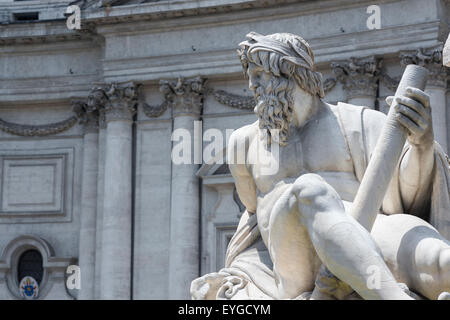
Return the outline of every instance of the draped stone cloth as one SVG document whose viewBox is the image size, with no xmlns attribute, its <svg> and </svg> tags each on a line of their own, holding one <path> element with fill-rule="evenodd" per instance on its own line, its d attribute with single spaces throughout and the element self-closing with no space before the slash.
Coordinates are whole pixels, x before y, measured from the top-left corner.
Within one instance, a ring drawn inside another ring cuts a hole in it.
<svg viewBox="0 0 450 320">
<path fill-rule="evenodd" d="M 273 272 L 273 267 L 268 250 L 263 242 L 258 228 L 256 214 L 249 214 L 246 210 L 242 215 L 238 227 L 227 248 L 225 267 L 216 273 L 211 273 L 194 280 L 191 285 L 191 294 L 193 299 L 278 299 L 278 293 Z M 366 108 L 343 103 L 330 107 L 338 121 L 347 144 L 348 150 L 353 162 L 354 171 L 352 175 L 338 172 L 316 172 L 335 188 L 341 197 L 347 210 L 353 199 L 363 176 L 380 131 L 384 123 L 382 115 Z M 445 239 L 450 239 L 450 181 L 449 160 L 439 144 L 435 142 L 435 162 L 429 211 L 419 215 L 435 227 Z M 395 214 L 404 212 L 399 186 L 399 173 L 397 169 L 387 191 L 380 214 Z M 302 294 L 296 299 L 306 299 L 308 294 Z M 407 143 L 404 148 L 402 157 L 410 147 Z M 371 120 L 373 116 L 378 119 Z"/>
</svg>

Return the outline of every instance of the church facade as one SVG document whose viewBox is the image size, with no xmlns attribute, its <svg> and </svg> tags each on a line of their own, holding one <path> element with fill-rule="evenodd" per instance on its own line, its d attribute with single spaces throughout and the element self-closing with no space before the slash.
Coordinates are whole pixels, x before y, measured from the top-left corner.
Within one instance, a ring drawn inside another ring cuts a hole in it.
<svg viewBox="0 0 450 320">
<path fill-rule="evenodd" d="M 227 166 L 218 152 L 211 162 L 203 152 L 213 141 L 224 147 L 231 131 L 255 121 L 254 102 L 236 52 L 239 44 L 251 30 L 263 34 L 288 32 L 300 35 L 310 43 L 314 52 L 316 66 L 323 75 L 326 102 L 342 101 L 375 109 L 387 113 L 386 97 L 393 95 L 405 66 L 412 63 L 424 66 L 430 71 L 426 92 L 430 95 L 435 138 L 447 153 L 450 147 L 450 98 L 448 70 L 442 64 L 443 45 L 449 34 L 450 2 L 443 0 L 315 0 L 200 0 L 147 1 L 143 0 L 62 0 L 52 1 L 0 0 L 0 299 L 21 299 L 25 296 L 22 281 L 26 276 L 34 278 L 38 292 L 32 298 L 43 299 L 190 299 L 190 282 L 201 275 L 223 268 L 227 245 L 236 228 L 243 209 Z M 192 151 L 188 161 L 173 161 L 181 145 Z"/>
</svg>

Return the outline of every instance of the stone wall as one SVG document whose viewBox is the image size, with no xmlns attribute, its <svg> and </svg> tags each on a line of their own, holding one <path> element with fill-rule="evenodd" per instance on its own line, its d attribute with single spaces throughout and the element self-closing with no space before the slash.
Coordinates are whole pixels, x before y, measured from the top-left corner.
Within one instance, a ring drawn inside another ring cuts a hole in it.
<svg viewBox="0 0 450 320">
<path fill-rule="evenodd" d="M 145 299 L 188 298 L 190 281 L 199 275 L 219 269 L 223 264 L 227 242 L 238 222 L 241 210 L 230 174 L 222 164 L 174 166 L 171 162 L 172 132 L 179 127 L 194 131 L 194 121 L 201 121 L 203 132 L 212 128 L 225 132 L 255 121 L 248 86 L 235 50 L 250 30 L 262 33 L 289 32 L 301 35 L 312 45 L 318 69 L 324 74 L 328 102 L 346 101 L 387 112 L 386 97 L 393 94 L 405 64 L 414 63 L 426 66 L 432 73 L 427 89 L 431 96 L 436 139 L 447 150 L 450 141 L 448 76 L 442 65 L 442 47 L 448 33 L 448 22 L 442 12 L 448 10 L 449 1 L 427 0 L 378 0 L 381 11 L 381 30 L 368 30 L 366 23 L 369 14 L 365 11 L 372 1 L 272 1 L 188 0 L 175 2 L 165 1 L 135 5 L 85 8 L 82 12 L 82 30 L 68 30 L 61 12 L 63 4 L 54 7 L 53 17 L 26 23 L 12 22 L 3 26 L 0 38 L 0 160 L 1 164 L 0 241 L 6 270 L 14 269 L 6 248 L 17 242 L 15 238 L 27 235 L 44 239 L 64 264 L 77 263 L 82 267 L 82 290 L 75 295 L 84 299 L 98 298 Z M 0 283 L 0 296 L 14 298 L 14 279 L 8 279 L 6 272 Z M 42 292 L 41 298 L 72 298 L 61 285 Z M 64 266 L 47 271 L 64 279 Z M 0 1 L 1 6 L 15 10 L 11 3 Z M 181 84 L 184 91 L 175 93 L 176 84 Z M 192 84 L 201 81 L 201 89 Z"/>
</svg>

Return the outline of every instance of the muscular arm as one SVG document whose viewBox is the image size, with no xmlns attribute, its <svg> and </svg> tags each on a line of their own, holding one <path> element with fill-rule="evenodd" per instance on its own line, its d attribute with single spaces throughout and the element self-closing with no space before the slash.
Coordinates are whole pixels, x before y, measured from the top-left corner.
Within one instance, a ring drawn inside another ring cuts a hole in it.
<svg viewBox="0 0 450 320">
<path fill-rule="evenodd" d="M 390 185 L 387 197 L 391 196 L 395 187 L 397 189 L 400 197 L 403 211 L 410 214 L 421 216 L 428 212 L 429 208 L 431 190 L 432 174 L 434 166 L 434 146 L 430 111 L 428 101 L 420 96 L 422 93 L 413 92 L 402 97 L 400 103 L 396 108 L 399 113 L 398 122 L 408 130 L 408 149 L 400 160 L 398 170 L 395 175 L 398 179 L 393 179 Z M 368 145 L 370 152 L 372 152 L 380 133 L 385 120 L 385 116 L 378 112 L 370 110 L 365 112 L 364 117 L 364 122 L 367 130 L 365 133 L 368 138 Z M 388 208 L 388 213 L 399 213 L 398 208 L 391 212 Z M 423 100 L 422 106 L 417 100 Z M 388 103 L 392 104 L 392 98 Z"/>
<path fill-rule="evenodd" d="M 256 186 L 252 176 L 251 176 L 246 165 L 247 153 L 248 148 L 245 140 L 249 141 L 252 137 L 253 125 L 240 128 L 231 135 L 228 145 L 228 159 L 230 171 L 235 181 L 237 192 L 241 201 L 244 205 L 249 213 L 256 213 Z"/>
<path fill-rule="evenodd" d="M 398 103 L 395 107 L 398 114 L 398 121 L 404 128 L 408 130 L 408 141 L 410 145 L 409 149 L 401 160 L 399 171 L 399 179 L 400 189 L 405 211 L 411 214 L 422 215 L 428 211 L 431 188 L 432 173 L 434 166 L 434 137 L 432 127 L 431 111 L 429 97 L 424 92 L 414 88 L 409 88 L 404 96 L 398 98 Z"/>
</svg>

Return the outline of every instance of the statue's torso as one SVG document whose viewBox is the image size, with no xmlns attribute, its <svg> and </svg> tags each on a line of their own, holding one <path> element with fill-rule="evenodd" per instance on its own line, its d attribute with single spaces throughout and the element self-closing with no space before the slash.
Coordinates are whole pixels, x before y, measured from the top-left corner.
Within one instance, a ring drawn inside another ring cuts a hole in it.
<svg viewBox="0 0 450 320">
<path fill-rule="evenodd" d="M 352 201 L 359 185 L 354 173 L 353 164 L 344 135 L 341 130 L 337 115 L 328 108 L 322 112 L 318 118 L 311 121 L 300 130 L 292 130 L 287 145 L 279 148 L 279 170 L 271 174 L 264 174 L 263 165 L 254 162 L 258 146 L 262 147 L 263 142 L 257 134 L 250 142 L 247 159 L 249 163 L 256 163 L 247 165 L 257 187 L 257 211 L 258 225 L 265 244 L 269 247 L 268 241 L 269 235 L 268 229 L 271 211 L 275 203 L 286 188 L 304 173 L 316 173 L 320 175 L 335 188 L 344 200 Z M 299 267 L 299 273 L 305 277 L 305 288 L 313 284 L 315 276 L 319 264 L 308 235 L 306 228 L 298 234 L 298 241 L 304 243 L 303 252 L 296 253 L 304 263 Z"/>
<path fill-rule="evenodd" d="M 281 181 L 292 182 L 301 175 L 305 173 L 318 173 L 325 172 L 348 175 L 354 173 L 353 163 L 348 148 L 346 140 L 340 126 L 337 115 L 330 109 L 324 109 L 317 117 L 306 124 L 303 128 L 299 129 L 292 127 L 287 146 L 279 147 L 279 169 L 273 172 L 267 173 L 267 166 L 258 162 L 256 158 L 258 148 L 264 148 L 264 142 L 260 139 L 258 134 L 255 134 L 250 143 L 247 155 L 247 167 L 255 182 L 259 195 L 264 197 L 264 195 L 272 191 L 277 184 Z M 270 157 L 275 157 L 272 153 Z"/>
</svg>

